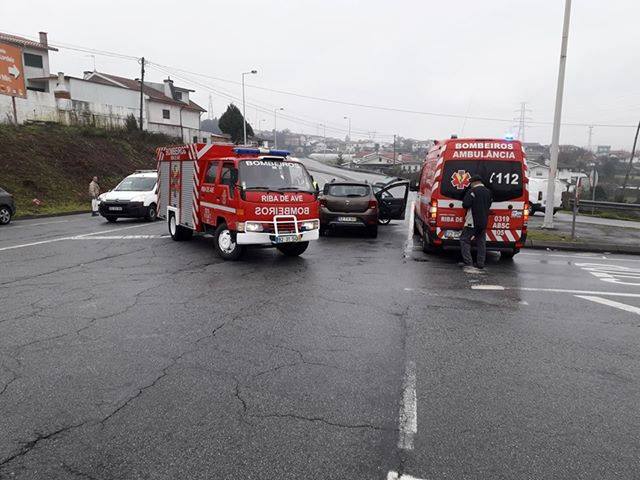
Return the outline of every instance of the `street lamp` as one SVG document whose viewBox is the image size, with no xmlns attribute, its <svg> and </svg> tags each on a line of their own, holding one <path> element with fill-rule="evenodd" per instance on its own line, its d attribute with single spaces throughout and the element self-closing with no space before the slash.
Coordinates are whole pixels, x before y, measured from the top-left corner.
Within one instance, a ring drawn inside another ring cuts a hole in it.
<svg viewBox="0 0 640 480">
<path fill-rule="evenodd" d="M 347 136 L 349 143 L 351 140 L 351 118 L 347 116 L 342 117 L 346 120 L 348 120 L 348 136 Z"/>
<path fill-rule="evenodd" d="M 243 113 L 243 131 L 244 145 L 248 144 L 247 143 L 247 132 L 246 125 L 247 127 L 246 114 L 245 90 L 244 76 L 248 74 L 257 74 L 257 70 L 250 70 L 252 71 L 242 73 L 242 91 Z"/>
<path fill-rule="evenodd" d="M 284 107 L 279 107 L 274 109 L 274 149 L 277 149 L 277 111 L 280 111 L 284 110 Z"/>
</svg>

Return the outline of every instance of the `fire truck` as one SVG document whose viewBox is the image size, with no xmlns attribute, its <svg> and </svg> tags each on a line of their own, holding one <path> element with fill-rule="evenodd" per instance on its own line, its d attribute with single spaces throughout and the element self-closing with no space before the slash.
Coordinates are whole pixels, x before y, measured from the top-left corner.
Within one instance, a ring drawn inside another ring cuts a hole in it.
<svg viewBox="0 0 640 480">
<path fill-rule="evenodd" d="M 240 147 L 228 144 L 191 144 L 158 148 L 156 154 L 158 165 L 158 215 L 167 221 L 169 232 L 174 241 L 188 240 L 196 233 L 213 235 L 216 252 L 225 260 L 238 260 L 247 245 L 273 246 L 287 256 L 299 256 L 307 249 L 309 241 L 319 239 L 319 212 L 318 191 L 313 179 L 302 164 L 289 158 L 287 151 Z"/>
<path fill-rule="evenodd" d="M 529 209 L 527 165 L 523 148 L 519 141 L 496 139 L 459 139 L 454 137 L 436 143 L 428 153 L 421 171 L 417 200 L 415 204 L 414 231 L 422 237 L 424 252 L 436 252 L 448 247 L 459 247 L 459 237 L 464 226 L 465 210 L 462 206 L 462 199 L 473 175 L 480 175 L 485 185 L 492 191 L 493 199 L 486 233 L 488 249 L 500 251 L 503 258 L 512 258 L 523 246 L 526 239 Z"/>
</svg>

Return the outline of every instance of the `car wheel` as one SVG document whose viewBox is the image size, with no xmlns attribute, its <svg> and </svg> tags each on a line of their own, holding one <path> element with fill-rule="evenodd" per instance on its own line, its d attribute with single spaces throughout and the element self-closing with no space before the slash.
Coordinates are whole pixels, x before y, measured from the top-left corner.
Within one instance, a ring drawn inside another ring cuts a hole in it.
<svg viewBox="0 0 640 480">
<path fill-rule="evenodd" d="M 367 227 L 369 237 L 373 238 L 377 238 L 378 234 L 378 225 L 375 225 Z"/>
<path fill-rule="evenodd" d="M 504 252 L 501 252 L 501 258 L 506 260 L 510 260 L 513 259 L 514 256 L 519 253 L 520 250 L 518 249 L 512 249 L 512 250 Z"/>
<path fill-rule="evenodd" d="M 105 219 L 110 223 L 115 223 L 118 219 L 118 217 L 112 216 L 105 216 Z"/>
<path fill-rule="evenodd" d="M 175 214 L 171 213 L 168 220 L 168 226 L 171 237 L 175 241 L 181 241 L 190 240 L 193 234 L 193 230 L 178 225 L 176 219 Z"/>
<path fill-rule="evenodd" d="M 225 260 L 238 260 L 241 256 L 244 250 L 243 246 L 237 244 L 234 232 L 233 232 L 227 227 L 226 223 L 221 223 L 216 229 L 214 233 L 214 243 L 215 249 L 218 255 Z"/>
<path fill-rule="evenodd" d="M 298 243 L 283 244 L 276 247 L 281 253 L 287 256 L 293 257 L 298 256 L 305 252 L 308 247 L 309 242 L 296 242 Z"/>
<path fill-rule="evenodd" d="M 391 219 L 389 218 L 379 218 L 378 221 L 379 224 L 382 225 L 386 225 L 390 223 L 391 221 Z"/>
<path fill-rule="evenodd" d="M 151 204 L 147 209 L 147 213 L 145 219 L 150 222 L 153 222 L 157 220 L 157 208 L 155 204 Z"/>
<path fill-rule="evenodd" d="M 0 207 L 0 225 L 5 225 L 10 223 L 12 216 L 11 211 L 9 207 L 3 206 L 4 207 Z"/>
</svg>

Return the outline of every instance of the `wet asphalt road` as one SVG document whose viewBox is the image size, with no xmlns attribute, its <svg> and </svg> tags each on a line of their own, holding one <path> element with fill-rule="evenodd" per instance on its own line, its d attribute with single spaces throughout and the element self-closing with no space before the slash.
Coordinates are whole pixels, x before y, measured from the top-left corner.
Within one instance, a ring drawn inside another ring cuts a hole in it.
<svg viewBox="0 0 640 480">
<path fill-rule="evenodd" d="M 485 274 L 463 273 L 455 255 L 425 256 L 404 222 L 382 227 L 376 241 L 350 233 L 320 239 L 299 259 L 288 259 L 271 250 L 254 250 L 242 262 L 226 263 L 216 258 L 209 238 L 179 244 L 167 237 L 165 224 L 122 221 L 115 225 L 82 215 L 16 222 L 0 230 L 0 478 L 43 479 L 386 479 L 391 471 L 423 479 L 528 478 L 636 478 L 640 467 L 640 352 L 640 257 L 610 256 L 527 251 L 509 263 L 492 256 Z"/>
</svg>

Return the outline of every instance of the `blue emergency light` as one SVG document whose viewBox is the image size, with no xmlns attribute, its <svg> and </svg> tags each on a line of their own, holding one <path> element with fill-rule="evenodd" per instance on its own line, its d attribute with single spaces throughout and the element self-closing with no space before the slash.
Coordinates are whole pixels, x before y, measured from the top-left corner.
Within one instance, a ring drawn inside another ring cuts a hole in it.
<svg viewBox="0 0 640 480">
<path fill-rule="evenodd" d="M 280 150 L 275 150 L 271 149 L 271 150 L 266 149 L 254 148 L 234 148 L 234 152 L 238 155 L 268 155 L 281 157 L 285 157 L 290 155 L 290 151 Z"/>
</svg>

